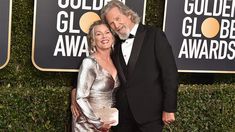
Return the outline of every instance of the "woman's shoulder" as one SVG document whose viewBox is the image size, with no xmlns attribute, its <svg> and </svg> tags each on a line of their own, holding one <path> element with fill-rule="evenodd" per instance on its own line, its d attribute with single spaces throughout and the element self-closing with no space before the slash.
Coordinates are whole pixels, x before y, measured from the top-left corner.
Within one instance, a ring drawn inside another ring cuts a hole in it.
<svg viewBox="0 0 235 132">
<path fill-rule="evenodd" d="M 90 55 L 90 56 L 84 58 L 82 62 L 83 65 L 87 67 L 96 65 L 97 63 L 94 57 Z"/>
</svg>

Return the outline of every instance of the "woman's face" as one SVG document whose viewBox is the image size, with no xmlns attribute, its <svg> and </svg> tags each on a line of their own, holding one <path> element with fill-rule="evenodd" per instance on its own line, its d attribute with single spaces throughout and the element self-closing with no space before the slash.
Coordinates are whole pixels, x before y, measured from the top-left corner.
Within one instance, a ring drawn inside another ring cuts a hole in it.
<svg viewBox="0 0 235 132">
<path fill-rule="evenodd" d="M 94 43 L 96 47 L 97 51 L 104 50 L 110 50 L 114 42 L 114 38 L 111 32 L 107 26 L 103 24 L 99 25 L 98 25 L 94 27 L 94 32 L 93 37 Z"/>
</svg>

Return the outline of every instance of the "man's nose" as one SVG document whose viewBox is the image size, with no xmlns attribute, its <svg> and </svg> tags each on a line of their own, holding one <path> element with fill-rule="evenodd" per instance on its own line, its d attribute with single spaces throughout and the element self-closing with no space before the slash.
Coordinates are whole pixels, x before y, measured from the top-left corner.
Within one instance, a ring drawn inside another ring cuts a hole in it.
<svg viewBox="0 0 235 132">
<path fill-rule="evenodd" d="M 120 24 L 116 21 L 114 21 L 114 29 L 118 29 L 119 25 Z"/>
</svg>

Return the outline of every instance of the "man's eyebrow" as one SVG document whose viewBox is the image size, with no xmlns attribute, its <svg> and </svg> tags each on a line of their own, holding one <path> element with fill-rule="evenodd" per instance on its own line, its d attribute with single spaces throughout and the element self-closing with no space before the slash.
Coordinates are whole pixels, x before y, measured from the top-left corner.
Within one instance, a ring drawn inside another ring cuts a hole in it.
<svg viewBox="0 0 235 132">
<path fill-rule="evenodd" d="M 112 20 L 111 22 L 107 23 L 110 25 L 114 23 Z"/>
</svg>

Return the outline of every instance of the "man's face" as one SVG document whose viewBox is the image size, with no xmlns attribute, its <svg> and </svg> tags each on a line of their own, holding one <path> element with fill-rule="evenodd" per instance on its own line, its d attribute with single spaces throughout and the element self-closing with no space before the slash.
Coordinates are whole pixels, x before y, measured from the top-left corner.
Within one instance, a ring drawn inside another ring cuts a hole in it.
<svg viewBox="0 0 235 132">
<path fill-rule="evenodd" d="M 127 39 L 129 35 L 132 28 L 133 28 L 134 24 L 131 20 L 131 16 L 127 16 L 122 13 L 117 7 L 112 8 L 108 13 L 107 11 L 106 18 L 106 19 L 108 23 L 110 26 L 119 37 L 121 39 Z"/>
</svg>

